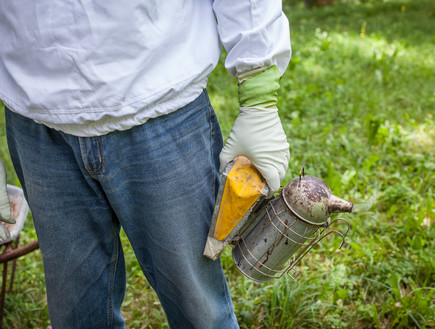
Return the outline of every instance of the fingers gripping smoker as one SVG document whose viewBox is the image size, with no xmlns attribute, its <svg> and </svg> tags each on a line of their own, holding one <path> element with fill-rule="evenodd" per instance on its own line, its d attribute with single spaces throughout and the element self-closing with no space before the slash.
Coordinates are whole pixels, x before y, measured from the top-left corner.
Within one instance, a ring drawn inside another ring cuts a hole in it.
<svg viewBox="0 0 435 329">
<path fill-rule="evenodd" d="M 305 176 L 302 168 L 299 176 L 286 185 L 276 197 L 267 199 L 269 190 L 265 181 L 249 159 L 239 156 L 227 165 L 223 173 L 212 221 L 204 251 L 204 255 L 211 259 L 217 259 L 228 244 L 234 244 L 232 252 L 234 262 L 243 274 L 256 281 L 265 282 L 289 273 L 292 268 L 309 252 L 314 245 L 329 234 L 334 233 L 342 236 L 341 249 L 350 224 L 344 219 L 338 218 L 331 222 L 330 213 L 351 212 L 353 204 L 333 195 L 330 189 L 323 180 L 312 176 Z M 347 226 L 347 230 L 344 234 L 338 231 L 331 229 L 331 225 L 340 221 L 344 222 Z"/>
</svg>

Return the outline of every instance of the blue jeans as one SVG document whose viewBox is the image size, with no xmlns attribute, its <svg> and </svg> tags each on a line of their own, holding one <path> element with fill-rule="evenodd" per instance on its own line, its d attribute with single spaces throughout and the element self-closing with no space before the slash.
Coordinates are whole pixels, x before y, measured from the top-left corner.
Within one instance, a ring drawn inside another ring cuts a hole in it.
<svg viewBox="0 0 435 329">
<path fill-rule="evenodd" d="M 125 328 L 120 309 L 125 294 L 126 278 L 125 262 L 119 235 L 122 226 L 146 277 L 157 293 L 167 315 L 171 328 L 238 328 L 227 284 L 219 261 L 213 262 L 202 255 L 218 188 L 218 156 L 222 146 L 222 137 L 216 117 L 205 92 L 188 106 L 167 115 L 154 119 L 127 131 L 116 131 L 100 137 L 81 138 L 62 133 L 6 110 L 6 120 L 8 143 L 13 163 L 31 209 L 44 263 L 49 313 L 53 329 L 82 328 Z"/>
</svg>

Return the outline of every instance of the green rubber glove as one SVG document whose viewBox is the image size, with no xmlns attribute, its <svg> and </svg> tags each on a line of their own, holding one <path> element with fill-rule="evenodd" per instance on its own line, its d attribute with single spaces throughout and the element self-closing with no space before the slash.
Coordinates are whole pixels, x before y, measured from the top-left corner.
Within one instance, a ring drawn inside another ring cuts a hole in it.
<svg viewBox="0 0 435 329">
<path fill-rule="evenodd" d="M 240 155 L 248 157 L 264 177 L 273 194 L 278 190 L 287 170 L 290 157 L 289 146 L 276 108 L 279 86 L 281 75 L 276 66 L 252 70 L 238 75 L 240 112 L 229 135 L 227 142 L 220 155 L 221 171 L 229 161 Z"/>
<path fill-rule="evenodd" d="M 6 171 L 3 163 L 0 159 L 0 220 L 7 223 L 14 224 L 15 220 L 13 219 L 11 214 L 10 203 L 7 191 L 7 180 Z M 9 230 L 0 222 L 0 239 L 5 240 L 9 238 L 10 236 Z"/>
</svg>

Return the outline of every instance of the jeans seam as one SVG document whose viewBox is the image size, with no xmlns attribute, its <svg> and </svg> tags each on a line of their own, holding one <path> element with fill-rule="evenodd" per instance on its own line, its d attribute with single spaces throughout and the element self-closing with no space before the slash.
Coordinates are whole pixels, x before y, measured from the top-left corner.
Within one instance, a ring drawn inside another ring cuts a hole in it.
<svg viewBox="0 0 435 329">
<path fill-rule="evenodd" d="M 119 242 L 117 238 L 115 236 L 114 241 L 114 254 L 112 258 L 110 273 L 109 280 L 108 303 L 108 315 L 107 313 L 108 328 L 113 328 L 113 318 L 114 320 L 113 313 L 113 292 L 114 284 L 116 276 L 117 267 L 119 256 Z"/>
<path fill-rule="evenodd" d="M 225 280 L 223 280 L 222 287 L 225 292 L 225 297 L 227 309 L 229 313 L 232 313 L 233 311 L 233 305 L 231 300 L 231 296 L 229 292 L 229 288 Z"/>
<path fill-rule="evenodd" d="M 153 289 L 156 289 L 156 285 L 154 280 L 153 280 L 151 275 L 150 274 L 148 270 L 143 267 L 141 268 L 144 275 L 147 280 Z"/>
<path fill-rule="evenodd" d="M 214 162 L 214 154 L 213 150 L 214 146 L 214 127 L 212 121 L 213 112 L 214 112 L 209 100 L 208 101 L 209 120 L 210 130 L 210 143 L 211 157 Z M 222 280 L 222 288 L 225 294 L 226 307 L 230 313 L 233 312 L 233 307 L 227 285 L 225 280 Z M 213 184 L 214 194 L 212 195 L 216 195 L 216 184 Z M 216 178 L 216 173 L 217 172 L 213 171 L 215 174 L 214 173 L 214 178 Z"/>
<path fill-rule="evenodd" d="M 208 102 L 209 119 L 210 133 L 210 156 L 213 162 L 214 162 L 214 149 L 213 151 L 214 145 L 213 131 L 212 116 L 212 108 L 210 102 Z M 216 183 L 213 183 L 213 195 L 216 195 Z M 216 174 L 214 169 L 213 171 L 214 175 L 213 179 L 215 182 L 216 178 Z"/>
<path fill-rule="evenodd" d="M 102 138 L 100 135 L 98 138 L 98 147 L 99 165 L 99 170 L 96 171 L 95 174 L 98 174 L 102 172 L 104 168 L 104 154 L 102 144 Z"/>
<path fill-rule="evenodd" d="M 99 136 L 97 137 L 98 145 L 97 143 L 98 148 L 99 166 L 96 170 L 92 170 L 87 153 L 86 143 L 84 139 L 87 137 L 81 138 L 80 139 L 81 145 L 83 145 L 84 150 L 83 154 L 85 158 L 85 170 L 91 175 L 96 175 L 100 174 L 103 170 L 104 166 L 104 155 L 102 151 L 102 138 L 103 137 Z"/>
</svg>

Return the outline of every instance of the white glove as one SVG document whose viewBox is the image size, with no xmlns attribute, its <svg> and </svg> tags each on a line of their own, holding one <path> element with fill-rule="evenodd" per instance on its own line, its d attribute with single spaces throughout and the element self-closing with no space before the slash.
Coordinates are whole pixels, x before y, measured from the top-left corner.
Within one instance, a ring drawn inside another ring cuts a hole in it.
<svg viewBox="0 0 435 329">
<path fill-rule="evenodd" d="M 272 193 L 278 190 L 287 170 L 290 157 L 289 146 L 276 108 L 242 107 L 239 115 L 236 119 L 225 146 L 220 154 L 220 161 L 221 171 L 225 168 L 226 164 L 237 156 L 242 155 L 250 159 L 265 179 Z"/>
<path fill-rule="evenodd" d="M 265 179 L 270 189 L 270 196 L 279 189 L 285 175 L 290 157 L 289 146 L 276 107 L 281 74 L 276 66 L 259 68 L 238 74 L 240 113 L 235 122 L 226 144 L 220 155 L 220 168 L 222 172 L 228 162 L 240 155 L 248 157 Z"/>
<path fill-rule="evenodd" d="M 13 224 L 15 223 L 15 220 L 13 219 L 11 214 L 10 203 L 7 191 L 7 180 L 6 171 L 3 163 L 0 159 L 0 221 Z M 0 222 L 0 239 L 5 240 L 9 238 L 10 234 L 7 228 Z"/>
</svg>

